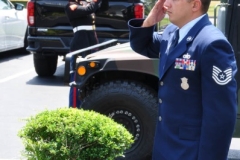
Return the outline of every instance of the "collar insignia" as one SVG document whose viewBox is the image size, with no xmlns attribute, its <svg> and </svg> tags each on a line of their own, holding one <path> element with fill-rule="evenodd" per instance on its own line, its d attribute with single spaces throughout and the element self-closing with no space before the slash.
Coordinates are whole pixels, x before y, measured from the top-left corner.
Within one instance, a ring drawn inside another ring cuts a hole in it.
<svg viewBox="0 0 240 160">
<path fill-rule="evenodd" d="M 188 36 L 190 37 L 186 37 L 188 38 L 185 40 L 189 41 L 187 42 L 192 41 L 193 37 L 192 36 Z"/>
</svg>

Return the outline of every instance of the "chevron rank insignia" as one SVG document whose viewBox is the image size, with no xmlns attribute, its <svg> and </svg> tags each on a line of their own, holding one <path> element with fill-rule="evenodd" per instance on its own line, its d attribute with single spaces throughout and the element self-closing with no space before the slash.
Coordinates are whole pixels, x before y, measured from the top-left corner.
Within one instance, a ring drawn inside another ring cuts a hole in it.
<svg viewBox="0 0 240 160">
<path fill-rule="evenodd" d="M 215 66 L 213 66 L 212 77 L 217 84 L 221 85 L 225 85 L 232 80 L 232 68 L 227 68 L 227 69 L 223 71 L 217 67 Z"/>
</svg>

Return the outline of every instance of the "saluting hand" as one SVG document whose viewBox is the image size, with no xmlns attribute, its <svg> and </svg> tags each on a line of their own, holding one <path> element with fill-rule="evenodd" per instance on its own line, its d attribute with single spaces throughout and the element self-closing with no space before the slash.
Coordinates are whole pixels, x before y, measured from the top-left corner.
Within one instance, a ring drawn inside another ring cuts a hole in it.
<svg viewBox="0 0 240 160">
<path fill-rule="evenodd" d="M 149 27 L 154 25 L 163 19 L 165 16 L 167 8 L 164 5 L 165 0 L 158 0 L 152 9 L 147 17 L 144 21 L 142 27 Z"/>
<path fill-rule="evenodd" d="M 76 4 L 72 4 L 68 7 L 70 7 L 71 11 L 73 11 L 77 9 L 77 5 Z"/>
</svg>

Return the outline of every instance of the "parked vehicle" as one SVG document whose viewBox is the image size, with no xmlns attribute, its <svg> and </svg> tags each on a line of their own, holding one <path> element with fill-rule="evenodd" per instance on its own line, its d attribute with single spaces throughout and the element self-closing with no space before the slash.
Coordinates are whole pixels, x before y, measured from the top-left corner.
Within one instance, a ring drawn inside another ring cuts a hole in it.
<svg viewBox="0 0 240 160">
<path fill-rule="evenodd" d="M 27 6 L 28 15 L 27 16 L 29 29 L 28 44 L 27 50 L 33 54 L 34 65 L 36 72 L 39 76 L 51 76 L 55 73 L 56 69 L 58 56 L 65 56 L 69 51 L 69 45 L 73 35 L 72 27 L 71 27 L 67 18 L 64 11 L 64 7 L 68 2 L 68 0 L 29 0 Z M 141 0 L 102 0 L 101 6 L 96 13 L 96 30 L 98 38 L 100 43 L 112 39 L 118 39 L 118 43 L 123 43 L 128 41 L 129 33 L 127 21 L 132 18 L 144 18 L 154 3 L 153 0 L 139 1 Z"/>
<path fill-rule="evenodd" d="M 103 49 L 99 51 L 79 60 L 76 64 L 76 68 L 77 74 L 75 82 L 73 82 L 69 85 L 79 88 L 79 98 L 82 101 L 81 108 L 90 110 L 94 110 L 110 117 L 119 123 L 123 124 L 132 134 L 135 138 L 135 142 L 130 149 L 126 151 L 125 156 L 117 159 L 134 160 L 150 160 L 154 134 L 155 126 L 157 118 L 157 112 L 158 102 L 157 93 L 159 82 L 158 73 L 158 67 L 159 59 L 149 58 L 133 52 L 128 43 L 117 45 L 117 40 L 113 40 L 105 43 L 67 54 L 66 58 L 65 75 L 65 81 L 68 81 L 69 77 L 69 63 L 71 58 L 77 58 L 84 51 L 95 48 L 99 48 Z M 228 0 L 219 4 L 215 11 L 218 10 L 218 18 L 214 17 L 214 22 L 217 22 L 216 26 L 224 33 L 232 45 L 235 52 L 238 68 L 240 68 L 240 33 L 239 17 L 240 9 L 240 0 Z M 240 105 L 238 105 L 238 110 L 237 121 L 233 137 L 240 137 Z M 236 77 L 238 85 L 238 96 L 240 91 L 240 74 L 238 73 Z M 240 101 L 240 95 L 237 100 Z"/>
<path fill-rule="evenodd" d="M 0 0 L 0 48 L 0 52 L 8 51 L 9 50 L 17 49 L 26 47 L 27 43 L 27 24 L 26 9 L 25 9 L 23 4 L 17 3 L 13 4 L 8 0 Z"/>
</svg>

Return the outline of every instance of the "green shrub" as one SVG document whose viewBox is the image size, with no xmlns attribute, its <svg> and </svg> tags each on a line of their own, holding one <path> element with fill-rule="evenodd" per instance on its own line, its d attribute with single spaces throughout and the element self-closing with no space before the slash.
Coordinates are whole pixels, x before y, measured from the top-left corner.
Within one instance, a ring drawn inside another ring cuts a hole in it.
<svg viewBox="0 0 240 160">
<path fill-rule="evenodd" d="M 124 151 L 129 148 L 133 142 L 133 137 L 123 126 L 115 122 L 109 118 L 93 111 L 89 111 L 67 108 L 62 108 L 51 111 L 47 110 L 40 113 L 27 119 L 26 125 L 20 130 L 18 135 L 22 140 L 24 147 L 23 156 L 30 160 L 100 160 L 110 160 L 123 155 Z"/>
</svg>

